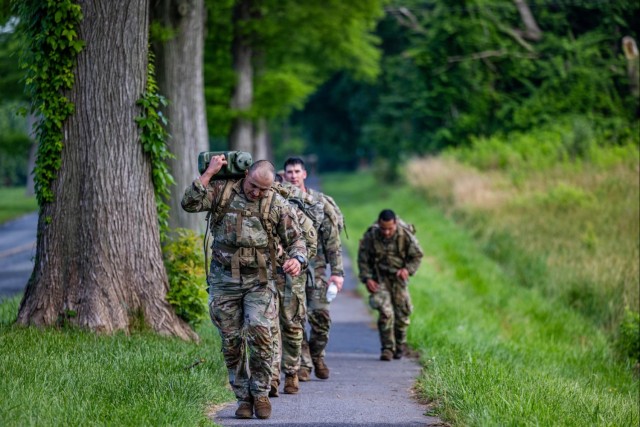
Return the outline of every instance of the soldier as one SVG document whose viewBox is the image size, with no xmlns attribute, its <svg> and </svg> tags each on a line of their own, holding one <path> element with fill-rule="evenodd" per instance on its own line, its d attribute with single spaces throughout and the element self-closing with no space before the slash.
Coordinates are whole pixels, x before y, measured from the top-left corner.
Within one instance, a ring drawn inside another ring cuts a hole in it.
<svg viewBox="0 0 640 427">
<path fill-rule="evenodd" d="M 402 358 L 406 345 L 406 336 L 412 310 L 412 306 L 407 286 L 409 277 L 415 274 L 423 256 L 422 250 L 410 227 L 396 217 L 392 210 L 386 209 L 379 214 L 377 223 L 369 227 L 359 245 L 358 257 L 359 277 L 369 290 L 371 307 L 379 312 L 378 326 L 381 343 L 381 360 L 388 361 Z"/>
<path fill-rule="evenodd" d="M 279 313 L 279 325 L 275 324 L 273 329 L 274 341 L 274 362 L 272 368 L 271 388 L 269 393 L 270 397 L 279 397 L 278 389 L 280 382 L 281 365 L 285 375 L 284 394 L 295 394 L 299 392 L 298 374 L 306 313 L 306 300 L 305 293 L 306 273 L 294 277 L 287 275 L 281 280 L 277 282 Z M 310 196 L 304 194 L 298 188 L 286 183 L 278 184 L 283 181 L 276 175 L 275 189 L 290 202 L 297 215 L 298 222 L 305 238 L 309 258 L 313 258 L 316 253 L 317 243 L 316 229 L 311 218 L 315 219 L 322 215 L 322 205 L 318 205 Z"/>
<path fill-rule="evenodd" d="M 271 188 L 275 173 L 273 165 L 265 160 L 254 163 L 249 169 L 245 178 L 235 181 L 211 180 L 227 162 L 224 155 L 212 156 L 206 171 L 185 190 L 181 206 L 188 212 L 211 211 L 209 226 L 213 235 L 211 270 L 208 275 L 210 316 L 222 339 L 222 349 L 229 376 L 229 380 L 238 401 L 238 407 L 235 414 L 237 418 L 252 418 L 254 407 L 257 418 L 270 418 L 271 406 L 268 395 L 270 384 L 273 346 L 271 328 L 277 316 L 275 279 L 277 248 L 280 243 L 286 252 L 286 259 L 282 264 L 283 272 L 296 277 L 307 264 L 307 253 L 303 236 L 294 213 L 287 202 Z"/>
<path fill-rule="evenodd" d="M 326 346 L 328 342 L 331 323 L 329 308 L 330 304 L 326 297 L 328 286 L 333 282 L 341 290 L 344 279 L 341 246 L 338 225 L 337 216 L 330 203 L 324 202 L 324 216 L 318 230 L 318 247 L 316 256 L 311 259 L 308 278 L 306 285 L 307 315 L 311 330 L 308 341 L 304 336 L 301 359 L 301 365 L 298 375 L 300 381 L 309 381 L 312 364 L 317 378 L 322 379 L 329 378 L 330 371 L 324 360 Z M 303 191 L 320 200 L 324 200 L 324 194 L 304 186 L 307 175 L 303 160 L 293 156 L 285 162 L 284 167 L 286 180 Z M 325 277 L 327 262 L 331 268 L 329 280 Z"/>
</svg>

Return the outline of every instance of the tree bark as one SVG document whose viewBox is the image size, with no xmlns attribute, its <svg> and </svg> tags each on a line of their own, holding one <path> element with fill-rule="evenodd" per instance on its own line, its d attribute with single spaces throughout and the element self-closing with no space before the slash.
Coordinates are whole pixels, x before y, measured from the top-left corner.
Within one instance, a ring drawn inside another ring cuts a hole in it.
<svg viewBox="0 0 640 427">
<path fill-rule="evenodd" d="M 253 148 L 254 152 L 253 156 L 254 160 L 260 160 L 264 159 L 268 160 L 273 161 L 272 156 L 272 151 L 270 147 L 270 140 L 269 138 L 267 121 L 265 118 L 261 118 L 256 121 L 255 125 L 254 134 L 254 141 Z"/>
<path fill-rule="evenodd" d="M 60 169 L 52 186 L 56 201 L 41 206 L 38 225 L 38 236 L 35 265 L 19 310 L 17 322 L 23 325 L 50 326 L 62 322 L 103 333 L 112 333 L 119 330 L 129 331 L 143 322 L 159 334 L 198 339 L 187 324 L 179 319 L 165 299 L 168 281 L 162 258 L 150 162 L 139 140 L 139 130 L 134 120 L 141 112 L 136 103 L 145 89 L 148 52 L 148 0 L 80 0 L 84 17 L 78 32 L 87 45 L 77 58 L 74 87 L 67 95 L 76 107 L 75 113 L 63 125 L 63 149 Z"/>
<path fill-rule="evenodd" d="M 232 48 L 233 63 L 237 76 L 237 82 L 231 102 L 231 108 L 240 114 L 233 120 L 229 140 L 230 149 L 250 152 L 255 157 L 252 147 L 253 140 L 252 133 L 252 120 L 245 115 L 251 109 L 253 101 L 253 70 L 252 59 L 253 51 L 250 38 L 242 28 L 244 22 L 249 21 L 251 17 L 251 0 L 240 0 L 235 7 L 233 16 L 235 33 Z"/>
<path fill-rule="evenodd" d="M 541 41 L 543 34 L 538 26 L 536 21 L 526 1 L 524 0 L 513 0 L 516 6 L 525 27 L 525 31 L 519 31 L 520 35 L 524 38 L 531 41 Z"/>
<path fill-rule="evenodd" d="M 167 99 L 169 103 L 165 112 L 168 122 L 168 131 L 171 136 L 168 141 L 169 151 L 176 157 L 168 162 L 170 171 L 176 182 L 171 189 L 169 227 L 173 229 L 180 227 L 204 233 L 204 216 L 191 214 L 184 211 L 180 203 L 185 189 L 197 175 L 197 159 L 199 152 L 209 150 L 204 93 L 203 60 L 204 45 L 205 15 L 204 0 L 155 0 L 152 7 L 152 19 L 156 19 L 164 26 L 175 32 L 175 36 L 164 42 L 155 42 L 153 46 L 156 54 L 156 67 L 157 79 L 160 91 Z"/>
</svg>

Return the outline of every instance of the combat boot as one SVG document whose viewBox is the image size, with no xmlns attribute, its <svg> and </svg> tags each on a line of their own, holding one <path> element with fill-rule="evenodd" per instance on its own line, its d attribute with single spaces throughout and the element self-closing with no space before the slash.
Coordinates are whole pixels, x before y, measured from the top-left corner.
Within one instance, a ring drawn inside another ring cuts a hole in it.
<svg viewBox="0 0 640 427">
<path fill-rule="evenodd" d="M 394 355 L 392 351 L 389 349 L 384 349 L 381 354 L 380 359 L 380 360 L 385 361 L 391 361 Z"/>
<path fill-rule="evenodd" d="M 406 345 L 402 344 L 398 346 L 397 345 L 395 352 L 394 350 L 393 358 L 397 360 L 401 359 L 402 358 L 404 354 L 404 350 L 405 346 Z"/>
<path fill-rule="evenodd" d="M 279 397 L 279 393 L 278 389 L 279 385 L 279 382 L 272 380 L 271 382 L 269 394 L 269 397 Z"/>
<path fill-rule="evenodd" d="M 305 367 L 301 367 L 298 372 L 298 378 L 300 382 L 306 382 L 310 380 L 310 369 Z"/>
<path fill-rule="evenodd" d="M 313 360 L 314 368 L 316 377 L 320 379 L 328 379 L 329 377 L 330 370 L 329 369 L 326 365 L 323 358 L 321 356 L 320 358 L 314 359 Z"/>
<path fill-rule="evenodd" d="M 236 418 L 245 419 L 252 418 L 253 416 L 253 406 L 251 402 L 244 401 L 240 401 L 238 405 L 238 407 L 235 413 Z"/>
<path fill-rule="evenodd" d="M 299 390 L 298 374 L 293 374 L 291 375 L 286 375 L 285 378 L 284 393 L 289 394 L 297 394 Z"/>
<path fill-rule="evenodd" d="M 270 401 L 268 396 L 261 396 L 255 399 L 255 413 L 257 418 L 261 419 L 265 419 L 271 416 L 272 409 Z"/>
</svg>

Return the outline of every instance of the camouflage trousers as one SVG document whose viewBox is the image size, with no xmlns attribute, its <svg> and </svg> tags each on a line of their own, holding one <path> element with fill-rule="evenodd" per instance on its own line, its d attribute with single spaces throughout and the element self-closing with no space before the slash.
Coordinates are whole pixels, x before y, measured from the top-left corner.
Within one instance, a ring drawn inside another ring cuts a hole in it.
<svg viewBox="0 0 640 427">
<path fill-rule="evenodd" d="M 274 338 L 274 362 L 272 368 L 272 381 L 280 383 L 281 366 L 286 376 L 297 373 L 300 365 L 300 358 L 304 324 L 306 313 L 305 291 L 306 273 L 296 277 L 286 276 L 286 281 L 277 284 L 278 291 L 279 323 L 274 324 L 272 331 Z"/>
<path fill-rule="evenodd" d="M 241 274 L 240 279 L 233 279 L 230 272 L 213 263 L 207 281 L 209 285 L 209 306 L 210 316 L 220 335 L 222 343 L 222 351 L 228 372 L 230 385 L 239 401 L 249 401 L 253 398 L 269 395 L 273 349 L 272 327 L 277 318 L 275 282 L 271 280 L 267 283 L 259 283 L 258 274 Z"/>
<path fill-rule="evenodd" d="M 410 323 L 410 315 L 413 309 L 407 284 L 400 280 L 394 276 L 385 276 L 380 283 L 380 287 L 377 292 L 370 294 L 369 302 L 371 307 L 379 312 L 379 316 L 377 324 L 381 343 L 381 350 L 387 349 L 394 351 L 406 343 L 407 330 Z"/>
<path fill-rule="evenodd" d="M 314 270 L 310 269 L 311 273 L 308 273 L 306 285 L 307 319 L 310 326 L 310 334 L 305 330 L 302 344 L 301 359 L 300 366 L 311 370 L 313 366 L 312 359 L 324 358 L 325 354 L 325 349 L 328 342 L 331 325 L 330 310 L 329 311 L 330 304 L 326 298 L 326 294 L 328 286 L 325 274 L 325 267 L 321 267 Z"/>
</svg>

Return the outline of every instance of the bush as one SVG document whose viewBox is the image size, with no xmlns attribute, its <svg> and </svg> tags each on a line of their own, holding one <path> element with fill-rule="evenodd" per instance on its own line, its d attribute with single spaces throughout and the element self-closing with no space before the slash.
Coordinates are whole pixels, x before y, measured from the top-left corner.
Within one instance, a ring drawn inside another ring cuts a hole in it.
<svg viewBox="0 0 640 427">
<path fill-rule="evenodd" d="M 640 363 L 640 313 L 633 311 L 626 307 L 624 318 L 619 327 L 617 341 L 617 347 L 621 355 L 630 359 L 636 363 Z"/>
<path fill-rule="evenodd" d="M 167 295 L 167 301 L 174 307 L 176 314 L 194 327 L 201 323 L 207 316 L 207 303 L 208 297 L 206 289 L 206 280 L 204 272 L 204 255 L 202 249 L 202 239 L 192 231 L 185 229 L 177 229 L 177 237 L 164 246 L 164 262 L 169 278 L 169 291 Z"/>
</svg>

